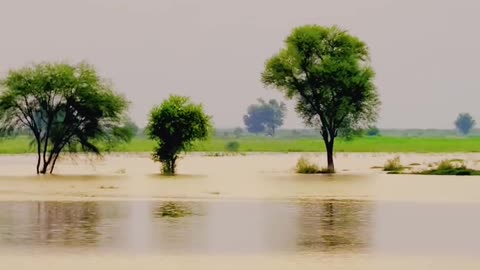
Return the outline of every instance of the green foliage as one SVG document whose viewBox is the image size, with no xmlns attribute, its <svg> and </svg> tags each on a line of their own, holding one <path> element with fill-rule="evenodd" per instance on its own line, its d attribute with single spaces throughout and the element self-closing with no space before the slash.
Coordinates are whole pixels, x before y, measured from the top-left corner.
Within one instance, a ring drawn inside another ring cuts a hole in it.
<svg viewBox="0 0 480 270">
<path fill-rule="evenodd" d="M 37 155 L 37 173 L 46 173 L 48 169 L 52 174 L 57 159 L 62 151 L 67 150 L 71 152 L 84 151 L 100 154 L 100 150 L 97 144 L 103 141 L 113 144 L 119 141 L 129 140 L 131 136 L 122 130 L 124 114 L 129 104 L 123 97 L 114 93 L 111 86 L 104 79 L 100 78 L 93 67 L 85 63 L 75 65 L 43 63 L 11 71 L 1 83 L 3 88 L 0 94 L 0 133 L 4 135 L 27 129 L 33 134 Z"/>
<path fill-rule="evenodd" d="M 404 167 L 401 163 L 400 158 L 401 157 L 397 156 L 393 158 L 388 160 L 387 161 L 384 166 L 382 170 L 390 172 L 395 171 L 400 171 L 404 169 Z"/>
<path fill-rule="evenodd" d="M 156 211 L 156 215 L 159 217 L 175 218 L 179 218 L 188 216 L 192 215 L 192 211 L 187 207 L 181 204 L 173 202 L 166 202 Z"/>
<path fill-rule="evenodd" d="M 444 160 L 440 162 L 439 162 L 436 168 L 423 171 L 418 173 L 419 174 L 430 175 L 459 175 L 457 176 L 466 175 L 480 175 L 480 171 L 471 169 L 466 166 L 463 161 L 448 160 Z"/>
<path fill-rule="evenodd" d="M 463 162 L 463 161 L 458 162 L 451 160 L 443 160 L 439 162 L 437 166 L 437 170 L 448 170 L 456 168 L 464 168 L 465 166 Z"/>
<path fill-rule="evenodd" d="M 459 114 L 455 122 L 455 125 L 458 131 L 464 135 L 465 135 L 469 134 L 471 130 L 475 125 L 476 123 L 472 116 L 468 113 L 462 113 L 460 114 Z"/>
<path fill-rule="evenodd" d="M 259 104 L 253 104 L 248 107 L 247 112 L 243 119 L 248 131 L 248 132 L 257 134 L 259 133 L 266 132 L 269 136 L 274 136 L 276 129 L 283 125 L 283 121 L 285 116 L 286 110 L 286 105 L 282 102 L 272 99 L 266 102 L 262 99 L 258 99 Z"/>
<path fill-rule="evenodd" d="M 175 174 L 176 160 L 178 159 L 180 152 L 189 150 L 195 141 L 207 139 L 211 130 L 210 117 L 204 113 L 202 105 L 198 104 L 193 104 L 188 97 L 171 95 L 168 99 L 164 101 L 161 105 L 153 108 L 150 114 L 150 118 L 147 128 L 147 133 L 150 139 L 155 140 L 157 144 L 153 156 L 154 160 L 162 163 L 162 172 L 166 174 Z"/>
<path fill-rule="evenodd" d="M 300 174 L 327 174 L 332 173 L 327 169 L 329 168 L 320 168 L 315 164 L 310 161 L 306 158 L 305 157 L 301 157 L 297 162 L 296 167 L 296 172 Z"/>
<path fill-rule="evenodd" d="M 262 77 L 264 84 L 281 90 L 287 97 L 296 101 L 296 110 L 307 124 L 319 129 L 327 149 L 328 164 L 330 171 L 334 172 L 333 157 L 333 151 L 334 139 L 341 133 L 350 135 L 352 130 L 358 130 L 369 125 L 376 120 L 378 109 L 380 103 L 376 89 L 373 83 L 374 73 L 368 62 L 369 57 L 367 45 L 355 37 L 336 27 L 323 27 L 315 25 L 309 25 L 296 28 L 286 40 L 285 47 L 276 55 L 267 61 Z"/>
<path fill-rule="evenodd" d="M 229 152 L 238 152 L 240 145 L 240 143 L 236 141 L 229 141 L 225 146 L 225 150 Z"/>
<path fill-rule="evenodd" d="M 111 135 L 106 138 L 104 145 L 104 150 L 108 151 L 112 151 L 116 147 L 121 144 L 128 143 L 138 134 L 139 129 L 135 123 L 126 117 L 122 120 L 120 125 L 112 127 L 110 131 Z"/>
<path fill-rule="evenodd" d="M 128 131 L 125 132 L 128 133 L 130 139 L 138 135 L 140 131 L 140 129 L 134 121 L 133 121 L 129 118 L 127 118 L 124 122 L 123 128 Z"/>
<path fill-rule="evenodd" d="M 320 171 L 319 167 L 315 164 L 311 162 L 306 158 L 305 157 L 301 157 L 297 162 L 296 167 L 296 172 L 302 174 L 316 174 L 320 172 Z"/>
</svg>

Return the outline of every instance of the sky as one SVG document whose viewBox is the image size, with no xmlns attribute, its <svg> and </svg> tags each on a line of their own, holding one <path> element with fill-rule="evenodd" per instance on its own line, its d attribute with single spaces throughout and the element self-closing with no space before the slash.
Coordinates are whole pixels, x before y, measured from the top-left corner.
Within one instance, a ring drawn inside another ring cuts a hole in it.
<svg viewBox="0 0 480 270">
<path fill-rule="evenodd" d="M 303 128 L 303 122 L 296 116 L 293 103 L 285 99 L 277 90 L 263 88 L 260 78 L 266 60 L 281 49 L 292 28 L 306 24 L 337 25 L 366 42 L 370 49 L 372 65 L 377 74 L 375 80 L 382 102 L 378 126 L 382 128 L 453 128 L 453 122 L 459 112 L 469 112 L 480 121 L 480 38 L 478 34 L 480 1 L 473 0 L 257 0 L 28 0 L 0 0 L 0 76 L 5 76 L 8 70 L 43 61 L 66 61 L 73 64 L 84 60 L 95 66 L 102 76 L 111 80 L 116 91 L 124 94 L 131 101 L 130 116 L 140 125 L 145 125 L 150 109 L 172 94 L 186 95 L 203 104 L 207 113 L 213 116 L 215 126 L 224 128 L 242 126 L 246 108 L 258 98 L 274 98 L 286 101 L 289 109 L 284 128 Z"/>
</svg>

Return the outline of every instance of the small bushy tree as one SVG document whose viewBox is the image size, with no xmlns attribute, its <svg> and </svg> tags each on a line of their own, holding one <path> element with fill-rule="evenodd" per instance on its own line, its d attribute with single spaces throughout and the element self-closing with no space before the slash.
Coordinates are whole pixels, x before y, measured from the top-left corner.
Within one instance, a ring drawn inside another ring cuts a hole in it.
<svg viewBox="0 0 480 270">
<path fill-rule="evenodd" d="M 192 103 L 188 97 L 172 95 L 160 105 L 152 109 L 147 129 L 147 135 L 158 143 L 153 154 L 154 160 L 162 163 L 162 173 L 167 174 L 175 174 L 176 163 L 182 151 L 187 151 L 195 141 L 208 139 L 211 129 L 211 122 L 210 117 L 205 114 L 202 105 Z"/>
<path fill-rule="evenodd" d="M 468 113 L 460 113 L 457 118 L 455 122 L 456 129 L 461 133 L 464 135 L 465 135 L 469 134 L 472 129 L 475 125 L 476 123 L 472 116 Z"/>
<path fill-rule="evenodd" d="M 54 63 L 43 63 L 11 71 L 1 83 L 2 89 L 0 93 L 0 134 L 3 135 L 27 129 L 33 136 L 37 154 L 37 161 L 36 170 L 37 174 L 52 173 L 58 158 L 64 150 L 71 152 L 83 151 L 101 154 L 100 143 L 105 142 L 109 147 L 120 141 L 128 141 L 131 137 L 131 133 L 126 130 L 124 122 L 126 118 L 124 114 L 127 109 L 128 104 L 124 97 L 113 92 L 110 84 L 99 76 L 93 67 L 85 63 L 73 65 Z"/>
<path fill-rule="evenodd" d="M 228 142 L 225 146 L 225 150 L 229 152 L 238 152 L 238 151 L 240 147 L 240 143 L 236 141 L 232 141 Z"/>
</svg>

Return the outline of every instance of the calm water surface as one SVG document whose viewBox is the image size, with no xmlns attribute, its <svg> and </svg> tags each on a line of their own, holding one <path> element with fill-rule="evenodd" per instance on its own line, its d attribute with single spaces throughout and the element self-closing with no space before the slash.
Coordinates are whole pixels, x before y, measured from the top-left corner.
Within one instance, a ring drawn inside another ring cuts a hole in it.
<svg viewBox="0 0 480 270">
<path fill-rule="evenodd" d="M 317 200 L 297 202 L 263 201 L 236 201 L 220 200 L 207 202 L 114 201 L 82 202 L 55 202 L 51 201 L 17 202 L 0 202 L 0 249 L 1 253 L 28 250 L 76 252 L 80 250 L 91 252 L 105 252 L 137 254 L 264 254 L 287 253 L 291 254 L 312 253 L 334 253 L 437 256 L 480 256 L 480 204 L 461 204 L 382 202 L 347 200 Z M 180 209 L 188 216 L 173 218 L 167 216 L 170 211 Z"/>
</svg>

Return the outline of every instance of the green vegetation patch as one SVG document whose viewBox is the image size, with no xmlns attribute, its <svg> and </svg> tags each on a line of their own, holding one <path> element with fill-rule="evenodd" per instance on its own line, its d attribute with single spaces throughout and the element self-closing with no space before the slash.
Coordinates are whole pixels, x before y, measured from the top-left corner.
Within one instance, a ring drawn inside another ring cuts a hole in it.
<svg viewBox="0 0 480 270">
<path fill-rule="evenodd" d="M 301 157 L 298 161 L 296 165 L 296 172 L 300 174 L 325 174 L 329 173 L 328 169 L 324 168 L 320 168 L 315 164 L 310 161 L 306 158 L 305 157 Z"/>
<path fill-rule="evenodd" d="M 388 160 L 387 161 L 384 166 L 383 169 L 384 171 L 391 172 L 398 172 L 404 170 L 405 168 L 401 163 L 400 158 L 401 157 L 397 156 L 393 158 Z"/>
<path fill-rule="evenodd" d="M 423 171 L 414 173 L 416 174 L 427 175 L 454 175 L 461 176 L 476 175 L 480 175 L 480 171 L 469 168 L 465 165 L 463 161 L 453 160 L 444 160 L 439 163 L 436 168 Z"/>
<path fill-rule="evenodd" d="M 156 215 L 160 217 L 179 218 L 192 215 L 192 214 L 191 210 L 187 207 L 178 203 L 172 202 L 168 202 L 164 204 L 156 211 Z"/>
<path fill-rule="evenodd" d="M 227 142 L 225 146 L 225 150 L 228 152 L 238 152 L 240 147 L 240 143 L 236 141 L 230 141 L 228 142 Z"/>
<path fill-rule="evenodd" d="M 442 170 L 438 170 L 436 169 L 423 171 L 417 174 L 428 175 L 452 175 L 463 176 L 476 175 L 480 175 L 480 171 L 467 168 L 451 168 L 453 169 Z"/>
<path fill-rule="evenodd" d="M 336 153 L 347 152 L 365 152 L 372 153 L 376 152 L 395 153 L 458 153 L 463 152 L 467 153 L 476 152 L 480 152 L 480 137 L 452 138 L 442 138 L 376 137 L 363 137 L 352 140 L 338 139 L 335 148 Z M 239 143 L 239 152 L 266 152 L 277 153 L 300 152 L 325 152 L 324 141 L 320 138 L 274 138 L 263 136 L 246 136 L 235 140 Z M 35 153 L 36 149 L 30 147 L 31 139 L 27 136 L 18 136 L 13 138 L 0 139 L 0 154 L 12 154 Z M 139 136 L 134 138 L 128 143 L 122 143 L 108 150 L 112 152 L 152 152 L 156 145 L 155 142 L 144 137 Z M 232 140 L 228 139 L 216 137 L 203 142 L 195 142 L 190 150 L 194 152 L 225 152 L 225 145 Z"/>
</svg>

